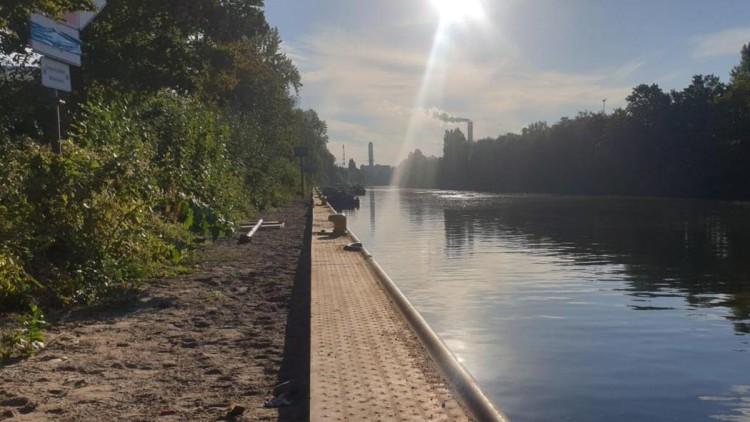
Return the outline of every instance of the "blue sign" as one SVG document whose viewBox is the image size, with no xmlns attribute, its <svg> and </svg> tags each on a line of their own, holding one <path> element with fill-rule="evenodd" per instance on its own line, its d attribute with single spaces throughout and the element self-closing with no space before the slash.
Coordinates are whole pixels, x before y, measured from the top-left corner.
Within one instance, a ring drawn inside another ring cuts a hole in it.
<svg viewBox="0 0 750 422">
<path fill-rule="evenodd" d="M 30 27 L 31 31 L 30 44 L 35 51 L 49 57 L 77 66 L 81 66 L 82 47 L 78 30 L 71 28 L 38 14 L 32 14 Z"/>
</svg>

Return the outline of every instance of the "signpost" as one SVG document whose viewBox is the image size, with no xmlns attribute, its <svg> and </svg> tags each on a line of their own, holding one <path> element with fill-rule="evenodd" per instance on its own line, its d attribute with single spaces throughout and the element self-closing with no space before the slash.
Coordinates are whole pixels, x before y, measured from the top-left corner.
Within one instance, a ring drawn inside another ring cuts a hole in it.
<svg viewBox="0 0 750 422">
<path fill-rule="evenodd" d="M 62 151 L 61 141 L 62 133 L 60 119 L 60 105 L 65 103 L 59 96 L 59 91 L 71 92 L 72 88 L 69 65 L 81 67 L 82 46 L 79 31 L 85 28 L 106 5 L 106 0 L 92 0 L 97 9 L 91 12 L 85 11 L 76 11 L 66 14 L 61 23 L 37 13 L 32 13 L 30 17 L 30 47 L 42 56 L 40 66 L 43 86 L 53 89 L 57 122 L 57 140 L 53 142 L 53 150 L 59 155 Z"/>
<path fill-rule="evenodd" d="M 30 32 L 31 36 L 30 43 L 31 48 L 37 52 L 45 56 L 56 59 L 69 64 L 80 67 L 82 51 L 79 31 L 57 22 L 42 15 L 34 13 L 31 16 Z"/>
<path fill-rule="evenodd" d="M 68 65 L 43 56 L 41 59 L 40 64 L 42 79 L 42 85 L 46 87 L 66 92 L 71 92 L 72 88 L 71 86 L 70 69 Z"/>
</svg>

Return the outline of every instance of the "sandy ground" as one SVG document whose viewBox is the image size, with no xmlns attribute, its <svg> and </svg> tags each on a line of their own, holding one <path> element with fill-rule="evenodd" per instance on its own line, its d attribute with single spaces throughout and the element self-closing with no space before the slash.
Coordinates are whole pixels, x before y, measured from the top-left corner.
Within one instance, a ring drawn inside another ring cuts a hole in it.
<svg viewBox="0 0 750 422">
<path fill-rule="evenodd" d="M 46 332 L 48 343 L 43 351 L 30 359 L 0 366 L 0 420 L 23 421 L 309 421 L 310 333 L 310 209 L 305 201 L 297 201 L 279 210 L 263 214 L 263 219 L 286 221 L 285 229 L 259 232 L 251 244 L 237 244 L 238 237 L 216 241 L 200 253 L 196 271 L 191 274 L 148 282 L 138 295 L 118 305 L 74 310 L 47 316 L 54 326 Z M 443 403 L 453 400 L 446 382 L 422 345 L 409 329 L 405 328 L 398 335 L 425 380 L 436 390 L 442 391 Z M 263 408 L 274 386 L 293 379 L 296 386 L 291 405 L 274 409 Z M 357 369 L 353 368 L 352 376 L 357 379 Z"/>
<path fill-rule="evenodd" d="M 59 315 L 53 328 L 47 333 L 48 345 L 40 354 L 28 360 L 0 367 L 0 420 L 23 421 L 148 421 L 283 420 L 308 420 L 309 347 L 309 251 L 302 250 L 309 215 L 306 203 L 300 201 L 261 217 L 286 222 L 286 229 L 260 232 L 251 244 L 239 245 L 236 238 L 217 241 L 200 254 L 199 270 L 191 274 L 149 283 L 138 296 L 118 307 L 78 310 Z M 290 407 L 266 410 L 263 406 L 275 384 L 294 378 L 300 389 Z M 230 409 L 237 405 L 246 408 L 240 416 L 230 415 Z"/>
</svg>

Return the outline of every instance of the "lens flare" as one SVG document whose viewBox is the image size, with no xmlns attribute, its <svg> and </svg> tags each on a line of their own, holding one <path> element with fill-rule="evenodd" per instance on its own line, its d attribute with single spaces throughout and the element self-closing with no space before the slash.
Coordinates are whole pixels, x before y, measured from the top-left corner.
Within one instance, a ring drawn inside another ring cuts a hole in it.
<svg viewBox="0 0 750 422">
<path fill-rule="evenodd" d="M 453 30 L 470 29 L 469 21 L 486 22 L 486 14 L 482 4 L 482 0 L 430 0 L 439 14 L 440 18 L 434 35 L 432 47 L 426 63 L 420 86 L 414 101 L 411 117 L 405 132 L 398 161 L 405 159 L 410 151 L 414 148 L 417 129 L 420 117 L 424 118 L 425 111 L 436 104 L 440 104 L 443 98 L 448 64 L 448 58 L 452 37 Z M 398 167 L 393 176 L 391 183 L 398 184 L 403 176 Z"/>
</svg>

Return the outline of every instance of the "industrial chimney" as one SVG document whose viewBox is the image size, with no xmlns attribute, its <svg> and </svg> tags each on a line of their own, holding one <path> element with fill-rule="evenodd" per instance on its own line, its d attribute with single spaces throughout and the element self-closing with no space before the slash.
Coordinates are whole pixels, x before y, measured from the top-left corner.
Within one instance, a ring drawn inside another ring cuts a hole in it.
<svg viewBox="0 0 750 422">
<path fill-rule="evenodd" d="M 374 166 L 374 158 L 373 143 L 371 142 L 370 141 L 368 145 L 369 161 L 369 167 L 373 168 L 372 167 Z"/>
<path fill-rule="evenodd" d="M 468 142 L 471 143 L 473 142 L 473 121 L 468 121 L 467 124 L 467 132 Z"/>
</svg>

